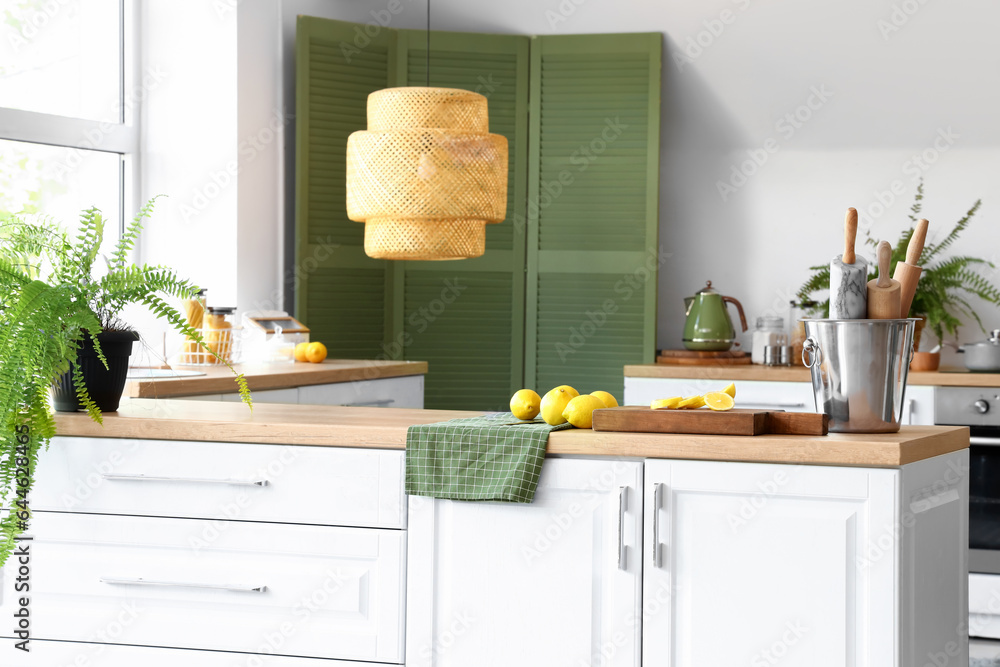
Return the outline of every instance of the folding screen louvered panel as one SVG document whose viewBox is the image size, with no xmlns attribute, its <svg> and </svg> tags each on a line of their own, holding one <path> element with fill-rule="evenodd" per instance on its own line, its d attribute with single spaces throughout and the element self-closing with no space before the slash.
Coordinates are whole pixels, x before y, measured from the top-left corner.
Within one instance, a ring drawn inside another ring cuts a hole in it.
<svg viewBox="0 0 1000 667">
<path fill-rule="evenodd" d="M 332 358 L 374 358 L 385 353 L 385 328 L 391 306 L 386 262 L 372 260 L 363 254 L 364 225 L 347 219 L 345 201 L 345 153 L 348 134 L 366 127 L 366 106 L 369 93 L 387 87 L 395 67 L 391 56 L 394 34 L 384 30 L 361 49 L 355 44 L 356 24 L 300 16 L 297 23 L 296 64 L 296 314 L 311 329 L 313 340 L 324 341 Z"/>
<path fill-rule="evenodd" d="M 605 388 L 622 400 L 624 364 L 652 362 L 655 351 L 655 295 L 656 289 L 661 35 L 655 34 L 534 37 L 531 47 L 531 100 L 528 213 L 528 273 L 526 291 L 526 384 L 541 391 L 569 382 L 582 392 Z"/>
<path fill-rule="evenodd" d="M 429 362 L 425 386 L 425 405 L 429 408 L 494 410 L 507 408 L 511 393 L 523 385 L 524 271 L 524 215 L 527 180 L 527 83 L 529 38 L 516 36 L 431 32 L 430 86 L 472 90 L 488 97 L 490 132 L 507 136 L 509 149 L 508 216 L 502 224 L 487 225 L 486 252 L 482 258 L 457 262 L 405 262 L 396 268 L 396 286 L 405 296 L 394 319 L 396 338 L 404 342 L 404 358 Z M 398 71 L 407 73 L 396 85 L 427 85 L 426 32 L 402 30 L 398 32 Z"/>
</svg>

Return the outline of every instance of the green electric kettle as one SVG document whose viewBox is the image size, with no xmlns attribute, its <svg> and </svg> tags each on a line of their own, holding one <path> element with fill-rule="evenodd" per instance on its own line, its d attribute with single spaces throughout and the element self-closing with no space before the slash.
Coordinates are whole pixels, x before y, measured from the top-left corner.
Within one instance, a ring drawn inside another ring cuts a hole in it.
<svg viewBox="0 0 1000 667">
<path fill-rule="evenodd" d="M 733 303 L 738 311 L 743 332 L 747 332 L 748 326 L 742 306 L 735 298 L 721 295 L 712 288 L 712 282 L 708 281 L 705 287 L 694 296 L 684 299 L 686 307 L 686 320 L 683 337 L 683 342 L 686 349 L 696 351 L 726 351 L 738 343 L 734 326 L 727 310 L 726 303 Z"/>
</svg>

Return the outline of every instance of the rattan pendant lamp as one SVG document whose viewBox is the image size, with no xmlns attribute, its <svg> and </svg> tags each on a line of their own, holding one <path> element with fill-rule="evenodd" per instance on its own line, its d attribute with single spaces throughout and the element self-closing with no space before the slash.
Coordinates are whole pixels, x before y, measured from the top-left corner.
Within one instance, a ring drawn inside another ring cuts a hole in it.
<svg viewBox="0 0 1000 667">
<path fill-rule="evenodd" d="M 414 260 L 446 260 L 478 257 L 485 252 L 485 224 L 502 222 L 506 215 L 508 150 L 506 137 L 489 133 L 487 99 L 482 95 L 465 90 L 429 87 L 430 22 L 428 0 L 428 30 L 427 87 L 384 88 L 369 95 L 367 103 L 368 130 L 351 133 L 347 146 L 346 185 L 347 216 L 352 220 L 365 223 L 365 253 L 376 259 Z"/>
</svg>

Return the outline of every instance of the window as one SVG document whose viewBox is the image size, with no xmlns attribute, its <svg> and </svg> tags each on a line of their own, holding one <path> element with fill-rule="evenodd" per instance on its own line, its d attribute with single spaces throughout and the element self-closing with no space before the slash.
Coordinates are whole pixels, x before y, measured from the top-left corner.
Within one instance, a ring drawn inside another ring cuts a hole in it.
<svg viewBox="0 0 1000 667">
<path fill-rule="evenodd" d="M 19 213 L 48 215 L 70 229 L 82 210 L 96 205 L 121 231 L 126 213 L 137 208 L 138 101 L 142 98 L 136 66 L 135 43 L 138 1 L 134 0 L 0 0 L 0 216 Z"/>
</svg>

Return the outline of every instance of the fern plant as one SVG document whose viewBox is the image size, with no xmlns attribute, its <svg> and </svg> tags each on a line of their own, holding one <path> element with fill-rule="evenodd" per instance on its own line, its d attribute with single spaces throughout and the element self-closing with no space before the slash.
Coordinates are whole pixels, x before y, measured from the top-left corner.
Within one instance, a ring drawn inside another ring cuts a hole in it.
<svg viewBox="0 0 1000 667">
<path fill-rule="evenodd" d="M 934 334 L 939 342 L 943 342 L 946 335 L 955 336 L 964 321 L 975 321 L 985 333 L 983 322 L 973 306 L 972 299 L 978 299 L 994 305 L 1000 304 L 1000 291 L 983 272 L 996 268 L 991 261 L 971 256 L 947 256 L 946 252 L 967 228 L 982 204 L 978 199 L 939 243 L 926 243 L 919 260 L 923 269 L 911 306 L 910 316 L 926 318 L 926 325 Z M 809 267 L 813 273 L 797 293 L 798 302 L 817 301 L 813 313 L 820 317 L 829 317 L 829 297 L 821 301 L 813 295 L 829 289 L 829 265 Z M 897 262 L 905 261 L 906 251 L 922 209 L 924 194 L 924 185 L 922 181 L 918 184 L 915 200 L 908 215 L 911 225 L 903 233 L 893 248 L 890 274 L 894 273 Z M 865 245 L 874 249 L 879 241 L 866 229 Z M 877 278 L 877 262 L 870 261 L 869 279 Z"/>
<path fill-rule="evenodd" d="M 30 513 L 27 500 L 39 454 L 55 433 L 55 421 L 49 405 L 49 390 L 54 381 L 72 368 L 72 380 L 80 403 L 94 421 L 102 422 L 102 414 L 87 392 L 79 365 L 75 363 L 79 346 L 89 337 L 101 362 L 108 367 L 97 337 L 102 331 L 127 330 L 118 317 L 125 305 L 141 304 L 198 344 L 205 344 L 201 336 L 166 299 L 192 297 L 198 288 L 166 267 L 130 264 L 129 257 L 156 199 L 149 201 L 129 224 L 110 256 L 105 258 L 107 270 L 100 278 L 93 274 L 104 236 L 105 220 L 99 210 L 92 208 L 82 212 L 80 231 L 73 239 L 48 219 L 28 220 L 13 217 L 0 223 L 0 434 L 0 503 L 13 509 L 0 523 L 0 566 L 13 551 L 17 537 L 25 530 Z M 235 378 L 243 401 L 253 408 L 245 378 L 238 373 Z"/>
</svg>

